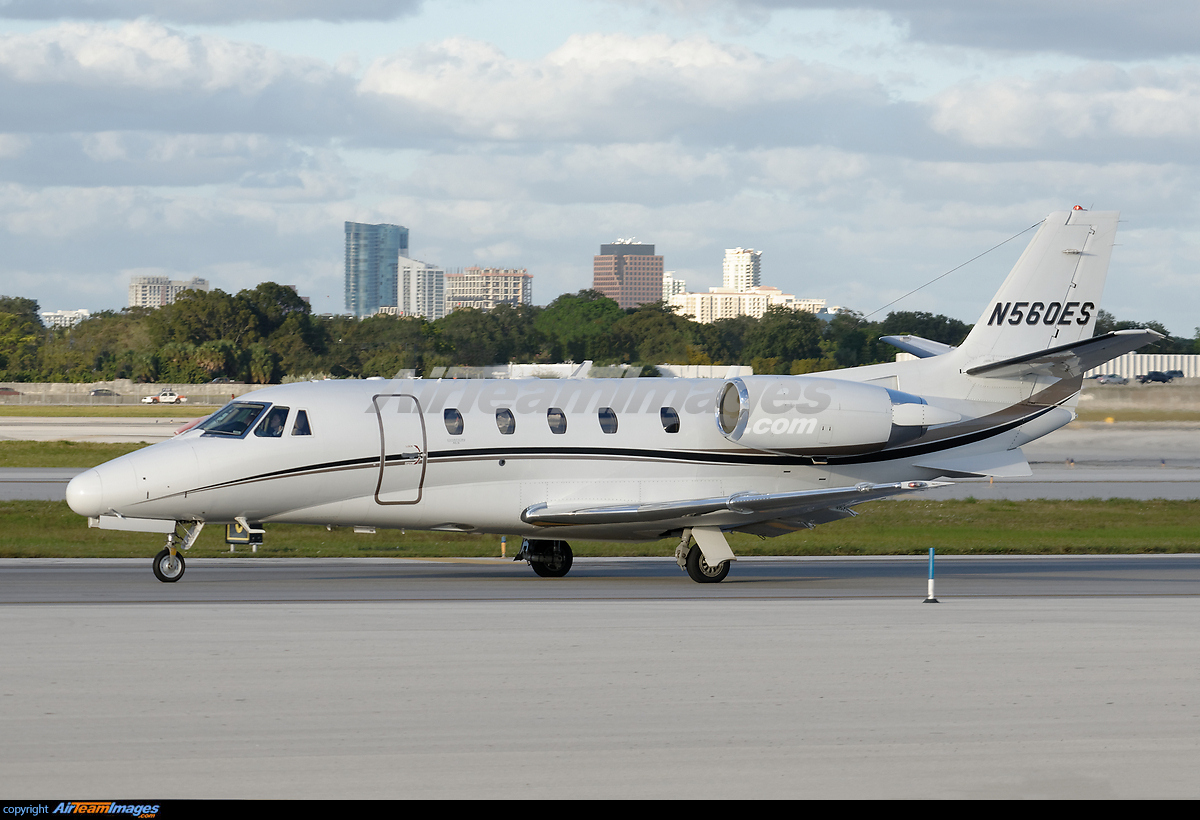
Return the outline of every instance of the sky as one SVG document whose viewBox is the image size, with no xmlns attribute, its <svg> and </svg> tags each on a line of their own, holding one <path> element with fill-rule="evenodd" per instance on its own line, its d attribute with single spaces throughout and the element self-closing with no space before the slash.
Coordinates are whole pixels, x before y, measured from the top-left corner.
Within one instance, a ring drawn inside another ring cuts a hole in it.
<svg viewBox="0 0 1200 820">
<path fill-rule="evenodd" d="M 1074 204 L 1123 213 L 1103 306 L 1119 318 L 1161 321 L 1173 334 L 1191 337 L 1200 323 L 1200 7 L 1192 0 L 1135 3 L 1122 0 L 1021 0 L 984 4 L 941 0 L 341 0 L 0 0 L 0 293 L 37 299 L 43 309 L 121 309 L 131 275 L 201 276 L 231 294 L 267 280 L 296 285 L 317 312 L 343 312 L 344 221 L 400 224 L 410 229 L 410 256 L 451 269 L 474 265 L 528 268 L 537 304 L 591 286 L 592 258 L 601 244 L 625 237 L 652 244 L 691 291 L 720 285 L 724 248 L 760 249 L 764 284 L 868 314 Z M 887 309 L 928 311 L 974 322 L 1024 247 L 1030 231 Z"/>
</svg>

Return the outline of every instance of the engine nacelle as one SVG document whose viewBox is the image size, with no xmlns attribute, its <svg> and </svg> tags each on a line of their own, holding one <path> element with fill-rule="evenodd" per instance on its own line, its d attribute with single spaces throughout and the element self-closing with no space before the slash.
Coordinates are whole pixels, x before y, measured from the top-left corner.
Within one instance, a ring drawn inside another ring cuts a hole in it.
<svg viewBox="0 0 1200 820">
<path fill-rule="evenodd" d="M 929 406 L 923 398 L 874 385 L 809 376 L 751 376 L 728 380 L 719 393 L 716 411 L 717 428 L 729 440 L 751 448 L 801 455 L 851 455 L 874 452 L 919 437 L 930 425 L 958 421 L 958 414 Z"/>
</svg>

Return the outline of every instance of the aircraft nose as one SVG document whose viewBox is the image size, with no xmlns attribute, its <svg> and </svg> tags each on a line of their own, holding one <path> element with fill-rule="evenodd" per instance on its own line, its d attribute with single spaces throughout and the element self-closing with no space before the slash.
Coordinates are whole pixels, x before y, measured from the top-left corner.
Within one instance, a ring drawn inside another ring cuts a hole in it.
<svg viewBox="0 0 1200 820">
<path fill-rule="evenodd" d="M 66 491 L 67 502 L 73 511 L 80 515 L 90 517 L 97 517 L 106 509 L 103 505 L 103 485 L 99 472 L 95 469 L 91 469 L 76 476 L 69 482 Z"/>
</svg>

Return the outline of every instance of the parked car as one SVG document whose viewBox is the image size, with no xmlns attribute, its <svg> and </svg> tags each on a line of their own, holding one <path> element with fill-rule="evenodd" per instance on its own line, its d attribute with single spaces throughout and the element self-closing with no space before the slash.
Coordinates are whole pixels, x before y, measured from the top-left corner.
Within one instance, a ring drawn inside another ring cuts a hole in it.
<svg viewBox="0 0 1200 820">
<path fill-rule="evenodd" d="M 12 388 L 8 387 L 0 387 L 0 396 L 19 396 L 22 394 L 20 392 Z"/>
<path fill-rule="evenodd" d="M 172 404 L 183 403 L 187 401 L 186 397 L 169 390 L 164 390 L 154 396 L 147 396 L 141 399 L 141 403 L 147 404 L 162 403 Z"/>
<path fill-rule="evenodd" d="M 1097 378 L 1098 383 L 1103 384 L 1110 384 L 1123 385 L 1128 384 L 1128 378 L 1115 374 L 1099 375 Z"/>
<path fill-rule="evenodd" d="M 93 397 L 118 397 L 122 395 L 110 389 L 101 388 L 90 391 L 89 395 Z"/>
<path fill-rule="evenodd" d="M 1170 383 L 1173 377 L 1161 371 L 1150 371 L 1146 374 L 1137 376 L 1137 381 L 1141 384 L 1156 383 Z"/>
</svg>

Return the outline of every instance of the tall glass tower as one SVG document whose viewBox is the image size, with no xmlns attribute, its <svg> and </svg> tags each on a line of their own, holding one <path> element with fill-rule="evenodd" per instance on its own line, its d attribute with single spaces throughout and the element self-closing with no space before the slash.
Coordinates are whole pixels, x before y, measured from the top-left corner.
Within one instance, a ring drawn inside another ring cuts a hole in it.
<svg viewBox="0 0 1200 820">
<path fill-rule="evenodd" d="M 374 315 L 381 305 L 395 305 L 399 257 L 408 257 L 409 231 L 403 226 L 384 224 L 375 225 L 345 222 L 345 305 L 348 312 L 359 317 Z"/>
</svg>

